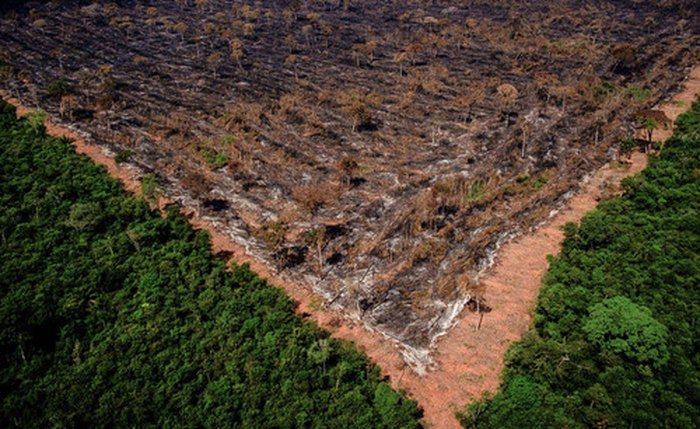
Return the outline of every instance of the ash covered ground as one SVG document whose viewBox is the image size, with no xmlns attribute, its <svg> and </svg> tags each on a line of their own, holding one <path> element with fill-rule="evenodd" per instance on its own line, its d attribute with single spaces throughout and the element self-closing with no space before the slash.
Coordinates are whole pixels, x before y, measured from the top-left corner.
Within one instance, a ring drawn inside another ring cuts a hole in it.
<svg viewBox="0 0 700 429">
<path fill-rule="evenodd" d="M 488 306 L 488 291 L 480 290 L 478 275 L 492 260 L 500 243 L 542 222 L 575 191 L 584 177 L 611 159 L 617 141 L 633 134 L 634 113 L 652 107 L 663 95 L 673 91 L 698 56 L 700 20 L 696 1 L 412 1 L 156 1 L 30 2 L 2 13 L 0 21 L 0 87 L 24 103 L 45 109 L 56 121 L 72 126 L 145 174 L 153 174 L 168 197 L 230 234 L 232 239 L 290 280 L 308 284 L 332 306 L 399 342 L 410 361 L 425 361 L 433 340 L 447 328 L 471 296 Z"/>
</svg>

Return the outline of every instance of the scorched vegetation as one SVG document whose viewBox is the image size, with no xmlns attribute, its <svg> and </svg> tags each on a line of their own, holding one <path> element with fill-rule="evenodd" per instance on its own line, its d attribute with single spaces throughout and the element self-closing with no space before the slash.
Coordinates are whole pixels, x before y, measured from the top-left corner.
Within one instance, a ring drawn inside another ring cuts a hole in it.
<svg viewBox="0 0 700 429">
<path fill-rule="evenodd" d="M 72 427 L 311 428 L 417 428 L 418 409 L 381 380 L 378 369 L 353 348 L 329 338 L 315 326 L 295 317 L 293 305 L 279 290 L 266 284 L 245 266 L 234 266 L 228 272 L 224 262 L 212 257 L 208 234 L 194 230 L 174 208 L 164 217 L 150 210 L 145 202 L 126 195 L 117 182 L 83 156 L 76 155 L 68 141 L 46 137 L 40 119 L 16 121 L 14 109 L 0 101 L 0 365 L 0 426 L 6 428 Z"/>
<path fill-rule="evenodd" d="M 466 301 L 498 244 L 544 220 L 580 183 L 581 178 L 610 159 L 610 146 L 633 133 L 635 113 L 650 108 L 677 83 L 699 52 L 697 1 L 493 1 L 346 1 L 101 0 L 36 3 L 3 15 L 0 21 L 0 75 L 5 89 L 26 104 L 41 106 L 55 119 L 72 125 L 112 151 L 114 155 L 150 174 L 166 193 L 198 216 L 210 219 L 252 254 L 288 278 L 311 286 L 332 305 L 402 343 L 410 357 L 424 359 L 434 337 L 445 330 Z"/>
<path fill-rule="evenodd" d="M 511 348 L 501 390 L 492 399 L 472 404 L 462 416 L 465 426 L 471 428 L 505 428 L 509 427 L 554 428 L 626 427 L 643 428 L 695 428 L 700 420 L 700 364 L 699 360 L 700 268 L 700 104 L 698 100 L 690 112 L 680 117 L 673 137 L 667 142 L 659 156 L 651 158 L 649 167 L 639 176 L 625 180 L 625 195 L 604 202 L 578 225 L 568 224 L 562 254 L 552 261 L 536 309 L 535 328 Z"/>
</svg>

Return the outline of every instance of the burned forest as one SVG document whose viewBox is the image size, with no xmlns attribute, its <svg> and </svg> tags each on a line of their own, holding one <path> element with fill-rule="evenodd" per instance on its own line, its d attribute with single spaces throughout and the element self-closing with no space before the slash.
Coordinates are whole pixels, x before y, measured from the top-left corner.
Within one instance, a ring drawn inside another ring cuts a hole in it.
<svg viewBox="0 0 700 429">
<path fill-rule="evenodd" d="M 492 264 L 500 245 L 548 219 L 596 169 L 618 156 L 620 141 L 635 134 L 635 113 L 651 109 L 676 88 L 699 55 L 700 25 L 696 1 L 397 1 L 339 0 L 319 1 L 130 0 L 29 2 L 0 16 L 0 89 L 26 106 L 44 109 L 55 122 L 71 127 L 150 179 L 152 193 L 165 195 L 192 215 L 208 221 L 285 279 L 311 287 L 325 303 L 397 342 L 407 360 L 418 368 L 430 362 L 431 344 L 449 328 L 461 309 L 489 308 L 488 291 L 479 285 L 480 274 Z"/>
</svg>

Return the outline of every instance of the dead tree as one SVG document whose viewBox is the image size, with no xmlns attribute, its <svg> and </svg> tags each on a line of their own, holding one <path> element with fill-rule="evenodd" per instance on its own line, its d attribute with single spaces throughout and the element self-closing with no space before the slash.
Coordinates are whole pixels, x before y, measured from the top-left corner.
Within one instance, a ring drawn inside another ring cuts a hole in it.
<svg viewBox="0 0 700 429">
<path fill-rule="evenodd" d="M 506 127 L 509 127 L 510 123 L 510 115 L 513 106 L 517 98 L 519 93 L 517 89 L 512 85 L 507 83 L 503 83 L 496 88 L 499 98 L 499 103 L 501 107 L 501 114 L 506 116 L 505 123 Z"/>
<path fill-rule="evenodd" d="M 231 53 L 231 57 L 236 60 L 239 68 L 242 68 L 241 60 L 244 55 L 243 44 L 239 39 L 235 38 L 229 42 Z"/>
</svg>

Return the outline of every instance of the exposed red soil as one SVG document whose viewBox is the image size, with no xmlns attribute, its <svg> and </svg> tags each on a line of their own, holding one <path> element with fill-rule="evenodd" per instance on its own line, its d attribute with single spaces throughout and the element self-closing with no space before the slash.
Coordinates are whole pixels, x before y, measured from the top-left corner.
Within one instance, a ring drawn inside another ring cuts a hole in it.
<svg viewBox="0 0 700 429">
<path fill-rule="evenodd" d="M 139 173 L 125 165 L 120 165 L 101 147 L 97 145 L 88 143 L 78 132 L 64 126 L 56 124 L 50 120 L 45 120 L 45 126 L 48 134 L 60 138 L 64 137 L 70 140 L 75 147 L 77 153 L 86 155 L 92 159 L 95 163 L 105 166 L 109 174 L 113 177 L 118 178 L 126 190 L 133 193 L 139 193 L 141 188 L 140 177 Z M 35 110 L 22 105 L 17 99 L 10 96 L 7 92 L 0 90 L 0 96 L 7 102 L 15 106 L 17 116 L 21 117 Z"/>
<path fill-rule="evenodd" d="M 410 392 L 425 410 L 425 418 L 430 428 L 460 428 L 454 414 L 470 400 L 480 397 L 484 392 L 495 392 L 500 384 L 500 374 L 504 366 L 503 357 L 511 342 L 518 340 L 530 325 L 532 314 L 543 276 L 548 268 L 547 255 L 557 254 L 564 236 L 561 227 L 569 222 L 577 222 L 588 212 L 595 208 L 599 200 L 614 191 L 624 177 L 638 173 L 647 165 L 646 154 L 634 153 L 624 168 L 617 164 L 609 164 L 597 171 L 580 191 L 550 220 L 532 232 L 509 242 L 501 248 L 496 263 L 482 280 L 487 301 L 494 310 L 484 314 L 480 329 L 476 329 L 481 316 L 468 311 L 463 311 L 456 326 L 440 339 L 434 356 L 438 367 L 423 377 L 399 373 L 395 384 Z M 673 121 L 687 109 L 700 91 L 700 67 L 693 69 L 681 92 L 659 107 Z M 672 131 L 659 129 L 653 137 L 657 142 L 670 137 Z M 385 359 L 370 353 L 389 373 L 391 368 L 384 363 Z"/>
<path fill-rule="evenodd" d="M 578 194 L 561 210 L 545 224 L 532 233 L 522 236 L 504 245 L 500 251 L 496 264 L 481 281 L 485 291 L 484 296 L 494 311 L 480 314 L 464 311 L 457 325 L 440 340 L 435 357 L 439 368 L 421 379 L 421 404 L 426 410 L 426 418 L 432 427 L 447 428 L 459 428 L 454 416 L 455 411 L 463 407 L 468 400 L 479 397 L 485 392 L 495 392 L 500 384 L 500 374 L 503 368 L 503 357 L 511 342 L 518 340 L 530 325 L 532 313 L 544 274 L 548 267 L 546 256 L 558 253 L 560 244 L 564 237 L 561 227 L 569 222 L 577 222 L 588 212 L 596 207 L 598 200 L 612 189 L 622 178 L 640 172 L 646 166 L 646 155 L 636 152 L 624 167 L 617 164 L 607 165 L 598 171 Z M 480 329 L 476 328 L 482 315 Z"/>
<path fill-rule="evenodd" d="M 557 254 L 563 237 L 562 226 L 568 222 L 576 222 L 597 205 L 598 201 L 618 191 L 620 179 L 640 172 L 647 164 L 646 154 L 634 153 L 626 164 L 609 164 L 597 171 L 575 196 L 546 222 L 531 232 L 507 243 L 500 250 L 496 262 L 481 280 L 485 297 L 493 311 L 481 315 L 465 310 L 458 316 L 456 325 L 444 336 L 439 339 L 433 355 L 436 365 L 423 375 L 417 374 L 407 366 L 393 341 L 332 309 L 322 306 L 322 301 L 309 287 L 291 282 L 282 276 L 272 273 L 268 267 L 246 253 L 244 248 L 219 231 L 214 223 L 185 212 L 194 227 L 208 230 L 212 237 L 213 252 L 230 252 L 232 262 L 249 264 L 254 271 L 272 283 L 283 288 L 289 297 L 299 303 L 297 313 L 309 317 L 323 328 L 331 332 L 335 338 L 352 342 L 382 368 L 384 374 L 389 376 L 394 387 L 405 390 L 424 409 L 426 427 L 443 429 L 460 428 L 454 413 L 485 392 L 495 392 L 499 385 L 504 355 L 511 342 L 518 340 L 529 327 L 534 306 L 547 265 L 546 255 Z M 105 166 L 110 175 L 120 180 L 127 190 L 138 194 L 140 190 L 140 172 L 123 164 L 118 164 L 104 148 L 86 140 L 77 132 L 47 120 L 46 127 L 49 134 L 70 139 L 77 152 L 88 156 L 97 163 Z M 700 91 L 700 67 L 696 67 L 690 74 L 681 92 L 659 107 L 672 120 L 687 109 Z M 17 115 L 21 116 L 32 110 L 25 107 L 1 90 L 0 96 L 17 107 Z M 670 137 L 672 130 L 658 130 L 653 137 L 658 142 Z M 161 197 L 160 206 L 168 204 L 169 200 Z"/>
<path fill-rule="evenodd" d="M 678 116 L 689 110 L 692 103 L 700 92 L 700 67 L 695 67 L 690 73 L 687 80 L 683 83 L 683 90 L 677 94 L 669 101 L 663 104 L 660 108 L 673 122 Z M 671 137 L 673 130 L 670 128 L 660 128 L 654 132 L 653 138 L 655 141 L 662 142 Z"/>
<path fill-rule="evenodd" d="M 64 137 L 69 139 L 75 148 L 76 153 L 86 155 L 96 163 L 102 165 L 106 168 L 109 175 L 119 180 L 127 191 L 136 194 L 141 194 L 141 173 L 127 164 L 120 164 L 115 161 L 113 155 L 106 151 L 104 147 L 89 142 L 79 133 L 69 128 L 57 124 L 50 120 L 46 120 L 45 125 L 48 134 L 60 138 Z M 266 265 L 247 255 L 244 249 L 234 243 L 227 237 L 216 229 L 212 223 L 193 216 L 188 212 L 182 213 L 188 217 L 190 223 L 197 229 L 206 229 L 212 236 L 212 249 L 214 253 L 221 252 L 232 252 L 232 260 L 239 264 L 248 263 L 254 272 L 276 284 L 282 284 L 287 283 L 272 274 Z M 21 117 L 35 110 L 22 105 L 17 99 L 10 96 L 4 91 L 0 90 L 0 96 L 7 102 L 15 106 L 17 110 L 17 116 Z M 298 295 L 292 291 L 301 290 L 295 284 L 284 288 L 290 297 L 303 303 L 299 307 L 300 312 L 309 311 L 303 301 L 311 302 L 311 298 L 304 300 L 306 294 Z M 158 204 L 161 209 L 172 202 L 169 198 L 161 197 Z"/>
<path fill-rule="evenodd" d="M 244 248 L 249 256 L 295 284 L 302 283 L 350 317 L 402 343 L 404 358 L 419 369 L 428 364 L 432 341 L 449 328 L 468 295 L 474 293 L 476 277 L 492 259 L 498 244 L 546 220 L 551 209 L 562 205 L 585 176 L 609 161 L 608 148 L 633 131 L 632 119 L 670 93 L 700 56 L 700 27 L 693 0 L 654 2 L 564 0 L 560 2 L 414 1 L 281 2 L 270 0 L 232 0 L 184 1 L 151 0 L 145 1 L 39 2 L 0 15 L 0 86 L 28 106 L 40 106 L 51 118 L 114 153 L 141 174 L 150 173 L 167 196 L 194 216 L 215 223 L 226 239 Z"/>
</svg>

